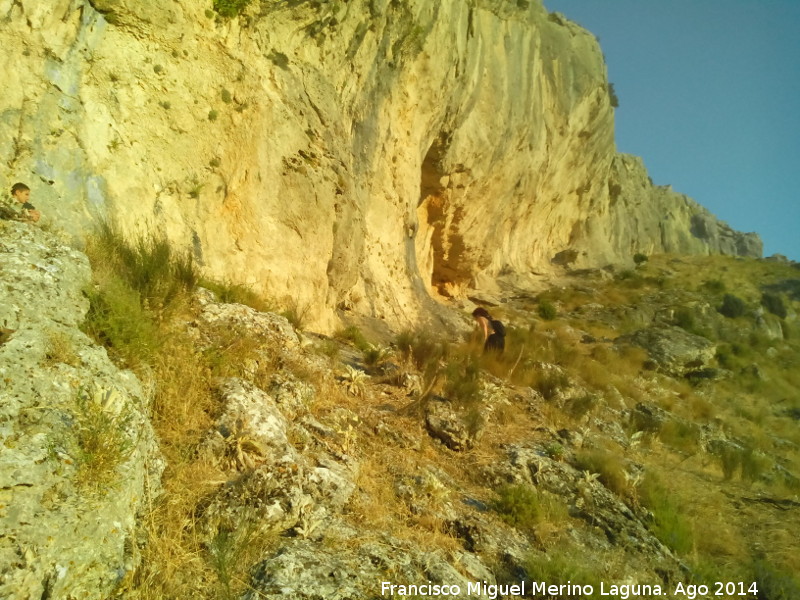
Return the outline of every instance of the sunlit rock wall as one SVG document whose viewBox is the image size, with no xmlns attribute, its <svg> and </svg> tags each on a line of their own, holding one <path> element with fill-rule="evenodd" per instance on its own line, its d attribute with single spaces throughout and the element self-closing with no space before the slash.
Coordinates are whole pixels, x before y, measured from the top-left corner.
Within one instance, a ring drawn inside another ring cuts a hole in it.
<svg viewBox="0 0 800 600">
<path fill-rule="evenodd" d="M 685 231 L 686 219 L 663 223 L 658 190 L 627 183 L 613 144 L 613 117 L 602 54 L 594 36 L 557 15 L 549 15 L 538 0 L 445 0 L 253 1 L 243 15 L 227 21 L 215 18 L 210 1 L 188 0 L 0 0 L 0 64 L 7 76 L 0 102 L 0 158 L 7 166 L 4 185 L 27 180 L 47 220 L 77 234 L 99 218 L 114 218 L 129 232 L 156 231 L 192 253 L 211 277 L 246 284 L 307 315 L 309 325 L 323 330 L 335 327 L 337 308 L 378 317 L 395 326 L 412 324 L 432 307 L 431 297 L 462 294 L 480 276 L 548 270 L 556 254 L 571 251 L 580 267 L 630 260 L 632 251 L 665 248 L 690 251 L 729 251 L 728 245 L 715 246 L 717 221 L 704 222 L 704 235 Z M 687 200 L 687 214 L 700 209 Z"/>
</svg>

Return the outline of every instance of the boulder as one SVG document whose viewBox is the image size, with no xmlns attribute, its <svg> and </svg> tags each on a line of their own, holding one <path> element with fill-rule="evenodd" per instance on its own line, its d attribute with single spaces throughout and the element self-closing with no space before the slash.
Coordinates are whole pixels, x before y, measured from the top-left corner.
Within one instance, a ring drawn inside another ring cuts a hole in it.
<svg viewBox="0 0 800 600">
<path fill-rule="evenodd" d="M 133 373 L 116 369 L 104 351 L 78 329 L 89 305 L 82 291 L 91 279 L 87 258 L 44 231 L 24 223 L 0 222 L 0 322 L 9 332 L 0 345 L 0 532 L 0 597 L 12 600 L 35 598 L 71 598 L 94 599 L 107 598 L 118 582 L 137 566 L 138 519 L 158 493 L 163 464 L 148 416 L 150 399 Z"/>
<path fill-rule="evenodd" d="M 710 365 L 716 355 L 716 345 L 707 339 L 687 332 L 682 328 L 674 326 L 651 326 L 617 338 L 614 342 L 619 345 L 634 345 L 647 350 L 650 359 L 654 362 L 658 369 L 673 376 L 683 377 Z"/>
</svg>

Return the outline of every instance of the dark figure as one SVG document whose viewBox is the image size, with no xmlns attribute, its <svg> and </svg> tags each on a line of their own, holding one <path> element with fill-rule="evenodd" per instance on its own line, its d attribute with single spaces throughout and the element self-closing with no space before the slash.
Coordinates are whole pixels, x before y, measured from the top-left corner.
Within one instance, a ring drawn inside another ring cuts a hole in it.
<svg viewBox="0 0 800 600">
<path fill-rule="evenodd" d="M 30 202 L 30 189 L 25 183 L 15 183 L 11 189 L 11 196 L 8 200 L 4 201 L 0 207 L 0 212 L 3 218 L 35 223 L 39 221 L 41 215 Z"/>
<path fill-rule="evenodd" d="M 504 352 L 505 342 L 505 329 L 503 324 L 498 320 L 493 319 L 486 309 L 479 307 L 474 310 L 472 314 L 483 330 L 485 343 L 484 348 L 485 351 L 491 350 L 500 353 Z"/>
</svg>

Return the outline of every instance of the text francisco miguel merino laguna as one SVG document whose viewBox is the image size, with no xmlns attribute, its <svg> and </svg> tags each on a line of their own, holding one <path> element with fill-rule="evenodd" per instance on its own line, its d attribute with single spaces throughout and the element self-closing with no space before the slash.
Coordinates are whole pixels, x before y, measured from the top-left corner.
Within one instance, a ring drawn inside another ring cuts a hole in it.
<svg viewBox="0 0 800 600">
<path fill-rule="evenodd" d="M 402 585 L 381 581 L 381 594 L 385 596 L 452 596 L 459 597 L 464 591 L 466 596 L 486 596 L 491 600 L 501 597 L 516 596 L 526 596 L 526 592 L 537 597 L 549 595 L 584 597 L 591 597 L 596 593 L 593 585 L 580 585 L 569 582 L 557 585 L 534 581 L 522 581 L 517 584 L 490 584 L 484 581 L 467 583 L 465 591 L 458 585 L 443 585 L 430 583 L 415 585 Z M 660 585 L 626 585 L 606 584 L 601 582 L 598 592 L 599 596 L 615 596 L 623 599 L 645 596 L 659 596 L 664 594 Z"/>
</svg>

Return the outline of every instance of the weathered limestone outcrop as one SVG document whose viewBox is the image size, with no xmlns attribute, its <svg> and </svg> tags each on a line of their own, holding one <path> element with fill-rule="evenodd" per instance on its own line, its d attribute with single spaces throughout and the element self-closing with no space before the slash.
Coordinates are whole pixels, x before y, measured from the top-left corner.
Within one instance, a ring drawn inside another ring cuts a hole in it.
<svg viewBox="0 0 800 600">
<path fill-rule="evenodd" d="M 482 277 L 547 270 L 554 255 L 568 250 L 581 267 L 629 260 L 633 251 L 757 252 L 757 241 L 735 235 L 689 200 L 642 183 L 646 173 L 615 152 L 612 111 L 602 54 L 594 36 L 556 14 L 549 16 L 539 0 L 391 1 L 252 2 L 244 14 L 230 20 L 214 18 L 210 2 L 139 0 L 0 0 L 0 61 L 8 83 L 0 101 L 0 159 L 9 166 L 9 179 L 28 181 L 47 218 L 76 233 L 98 218 L 114 218 L 130 232 L 155 230 L 192 252 L 209 275 L 242 283 L 305 310 L 314 328 L 334 327 L 336 309 L 347 309 L 403 326 L 420 320 L 437 294 L 458 295 Z"/>
<path fill-rule="evenodd" d="M 105 353 L 78 329 L 89 305 L 81 290 L 89 283 L 90 270 L 86 257 L 59 242 L 55 237 L 27 224 L 0 221 L 0 344 L 0 597 L 11 599 L 48 598 L 104 598 L 125 575 L 136 567 L 137 519 L 160 489 L 161 461 L 148 415 L 148 399 L 134 375 L 117 369 Z"/>
<path fill-rule="evenodd" d="M 653 186 L 641 158 L 618 153 L 612 164 L 608 180 L 608 202 L 587 220 L 585 225 L 586 237 L 582 243 L 585 253 L 593 255 L 591 260 L 613 262 L 616 257 L 631 256 L 635 253 L 713 254 L 718 253 L 739 256 L 762 257 L 763 245 L 757 234 L 746 234 L 735 231 L 687 196 L 674 191 L 668 186 Z"/>
</svg>

